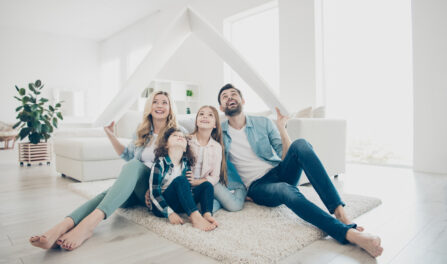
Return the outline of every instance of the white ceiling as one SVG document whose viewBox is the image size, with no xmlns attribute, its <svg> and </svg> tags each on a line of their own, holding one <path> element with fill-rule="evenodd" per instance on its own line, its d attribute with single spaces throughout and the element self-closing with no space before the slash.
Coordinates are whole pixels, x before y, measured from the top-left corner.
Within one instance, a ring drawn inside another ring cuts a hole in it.
<svg viewBox="0 0 447 264">
<path fill-rule="evenodd" d="M 152 15 L 166 8 L 169 5 L 188 1 L 182 0 L 0 0 L 0 26 L 15 29 L 35 30 L 55 34 L 90 39 L 98 41 L 105 39 L 131 25 L 144 17 Z"/>
</svg>

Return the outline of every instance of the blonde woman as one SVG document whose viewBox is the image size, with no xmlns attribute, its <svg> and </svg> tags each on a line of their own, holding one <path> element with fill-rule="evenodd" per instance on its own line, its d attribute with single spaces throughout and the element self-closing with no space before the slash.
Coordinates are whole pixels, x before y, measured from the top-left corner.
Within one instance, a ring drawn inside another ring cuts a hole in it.
<svg viewBox="0 0 447 264">
<path fill-rule="evenodd" d="M 177 127 L 176 117 L 174 113 L 169 94 L 163 91 L 159 91 L 153 93 L 146 103 L 142 122 L 138 127 L 133 140 L 127 147 L 121 144 L 114 135 L 114 121 L 104 129 L 114 148 L 118 155 L 129 162 L 123 166 L 121 173 L 113 185 L 107 190 L 101 193 L 78 208 L 66 217 L 59 223 L 42 235 L 38 236 L 34 236 L 30 238 L 30 243 L 34 246 L 46 249 L 53 248 L 59 246 L 65 249 L 70 250 L 76 249 L 86 240 L 92 236 L 94 228 L 104 219 L 108 217 L 118 208 L 128 207 L 139 204 L 145 206 L 145 195 L 148 189 L 148 182 L 151 168 L 155 157 L 154 152 L 157 137 L 170 127 Z"/>
</svg>

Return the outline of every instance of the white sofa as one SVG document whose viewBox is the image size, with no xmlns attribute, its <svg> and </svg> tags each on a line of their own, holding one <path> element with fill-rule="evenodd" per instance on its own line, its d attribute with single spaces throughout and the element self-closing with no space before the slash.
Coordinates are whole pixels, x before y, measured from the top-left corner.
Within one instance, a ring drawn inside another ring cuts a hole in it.
<svg viewBox="0 0 447 264">
<path fill-rule="evenodd" d="M 56 167 L 57 172 L 80 181 L 90 181 L 104 179 L 115 178 L 118 176 L 122 166 L 125 162 L 117 155 L 102 128 L 80 128 L 63 131 L 58 131 L 55 136 L 54 144 L 54 148 Z M 331 119 L 309 118 L 289 119 L 287 129 L 292 140 L 300 138 L 305 138 L 312 144 L 330 176 L 334 176 L 345 172 L 346 132 L 346 124 L 345 120 Z M 128 145 L 137 126 L 141 122 L 142 113 L 134 111 L 129 111 L 116 123 L 115 132 L 117 136 L 122 143 Z M 194 115 L 178 115 L 178 123 L 191 133 L 194 128 Z M 308 182 L 304 174 L 300 184 Z"/>
</svg>

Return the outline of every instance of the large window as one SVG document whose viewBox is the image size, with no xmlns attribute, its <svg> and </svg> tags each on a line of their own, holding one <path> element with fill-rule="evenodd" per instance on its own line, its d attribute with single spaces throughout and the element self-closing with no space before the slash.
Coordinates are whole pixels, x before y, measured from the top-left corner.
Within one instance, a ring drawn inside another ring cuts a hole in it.
<svg viewBox="0 0 447 264">
<path fill-rule="evenodd" d="M 348 123 L 348 160 L 370 163 L 412 165 L 413 130 L 411 26 L 411 0 L 341 0 L 335 1 L 323 0 L 323 33 L 325 89 L 328 115 L 346 119 Z"/>
<path fill-rule="evenodd" d="M 224 25 L 224 35 L 243 56 L 248 62 L 265 80 L 273 90 L 274 92 L 279 93 L 279 49 L 278 8 L 276 2 L 270 3 L 231 17 L 225 20 Z M 246 101 L 245 110 L 248 112 L 259 112 L 268 110 L 268 108 L 261 98 L 252 89 L 256 87 L 249 87 L 232 68 L 225 64 L 224 71 L 224 77 L 226 82 L 233 83 L 236 87 L 240 88 L 245 98 L 250 98 Z"/>
</svg>

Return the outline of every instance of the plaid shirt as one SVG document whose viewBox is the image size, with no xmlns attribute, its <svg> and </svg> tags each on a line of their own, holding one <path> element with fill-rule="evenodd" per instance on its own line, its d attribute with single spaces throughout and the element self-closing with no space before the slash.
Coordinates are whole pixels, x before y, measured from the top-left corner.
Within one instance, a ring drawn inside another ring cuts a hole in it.
<svg viewBox="0 0 447 264">
<path fill-rule="evenodd" d="M 168 155 L 164 157 L 159 157 L 154 163 L 151 169 L 151 172 L 149 180 L 149 184 L 150 196 L 152 204 L 167 218 L 173 211 L 168 205 L 162 194 L 163 180 L 168 173 L 172 170 L 174 166 Z M 189 164 L 185 158 L 181 160 L 183 169 L 181 177 L 186 177 L 186 172 L 191 170 Z"/>
</svg>

